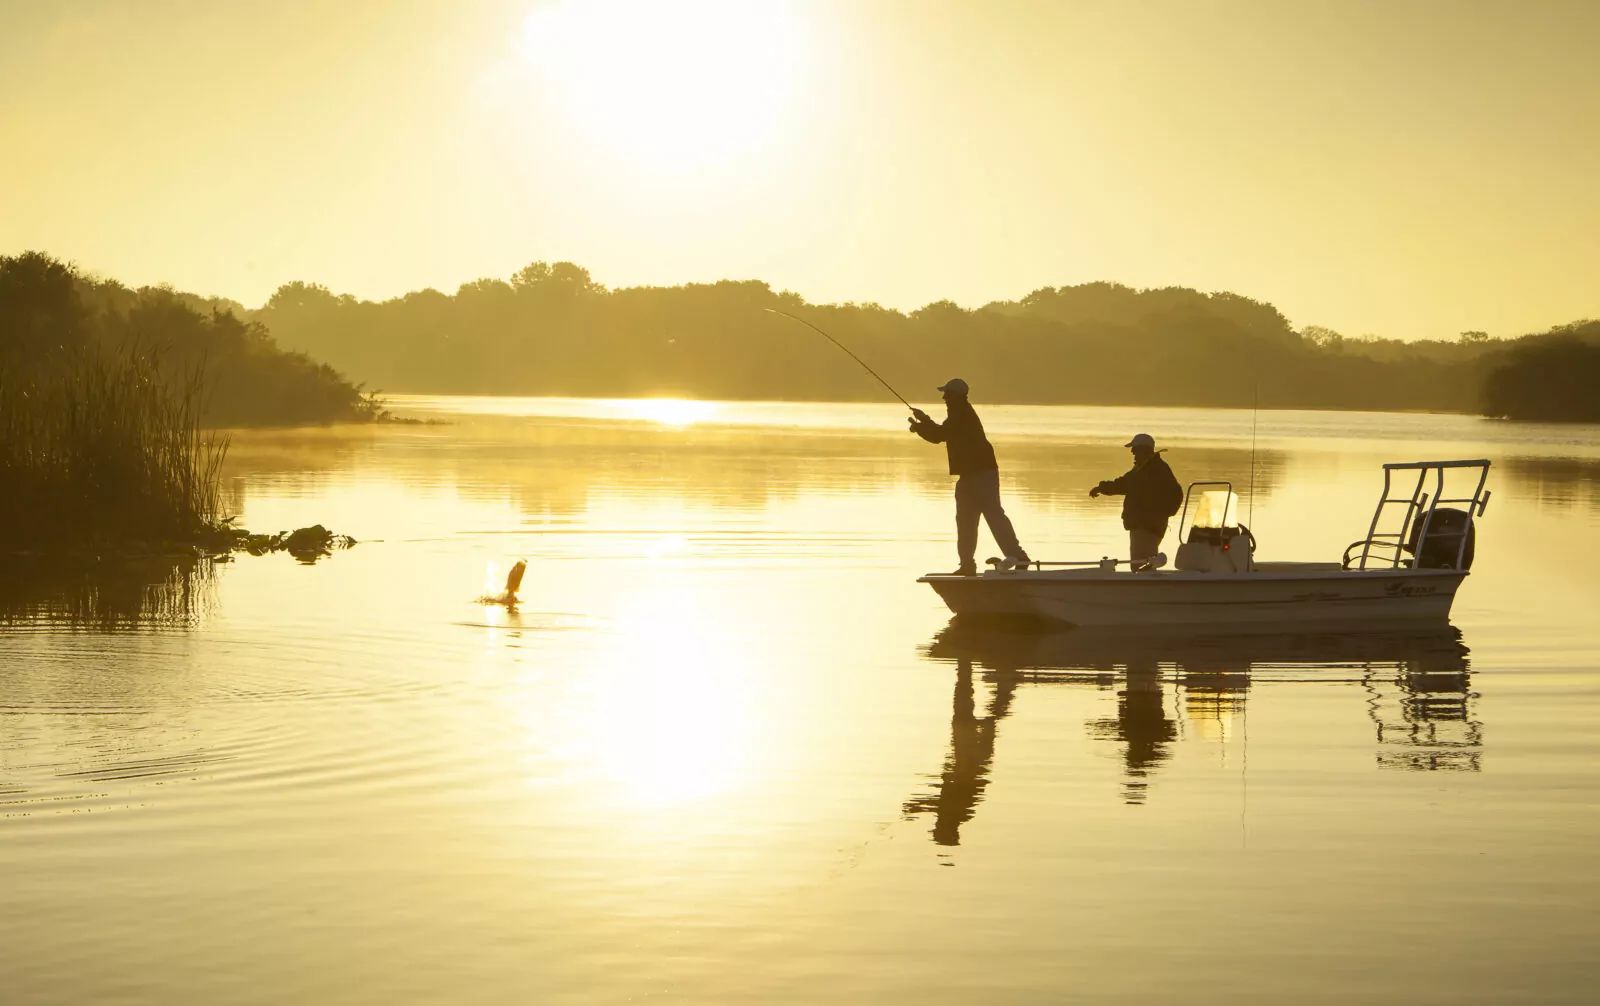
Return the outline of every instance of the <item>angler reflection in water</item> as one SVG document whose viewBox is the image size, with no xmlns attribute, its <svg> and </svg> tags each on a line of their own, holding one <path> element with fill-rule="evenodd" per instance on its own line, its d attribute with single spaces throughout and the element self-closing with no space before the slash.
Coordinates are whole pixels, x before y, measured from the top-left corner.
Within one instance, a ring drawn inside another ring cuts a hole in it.
<svg viewBox="0 0 1600 1006">
<path fill-rule="evenodd" d="M 1116 674 L 1092 672 L 1070 678 L 1032 676 L 1013 668 L 1000 668 L 984 673 L 983 680 L 994 687 L 984 716 L 978 716 L 971 660 L 958 659 L 952 711 L 950 750 L 933 792 L 912 798 L 902 806 L 906 818 L 932 813 L 935 819 L 931 833 L 937 845 L 959 846 L 961 826 L 973 817 L 987 787 L 994 757 L 999 723 L 1010 713 L 1017 686 L 1025 681 L 1088 684 L 1104 690 L 1116 682 Z M 1118 698 L 1118 717 L 1089 722 L 1091 736 L 1124 744 L 1125 777 L 1124 798 L 1128 803 L 1142 803 L 1149 775 L 1170 757 L 1168 746 L 1177 736 L 1176 722 L 1167 716 L 1159 669 L 1153 664 L 1129 670 Z"/>
<path fill-rule="evenodd" d="M 1149 776 L 1171 756 L 1168 747 L 1177 737 L 1177 722 L 1167 716 L 1160 670 L 1155 663 L 1128 666 L 1123 690 L 1118 692 L 1117 718 L 1093 720 L 1088 724 L 1091 737 L 1124 743 L 1125 778 L 1123 788 L 1124 802 L 1141 805 L 1145 799 Z"/>
<path fill-rule="evenodd" d="M 997 675 L 985 717 L 977 717 L 971 662 L 961 659 L 958 663 L 953 703 L 950 752 L 934 793 L 914 798 L 903 805 L 903 812 L 908 817 L 929 813 L 936 815 L 931 835 L 938 845 L 959 846 L 959 827 L 972 818 L 988 782 L 988 772 L 994 756 L 997 724 L 1008 714 L 1017 683 L 1016 675 Z"/>
<path fill-rule="evenodd" d="M 1380 769 L 1476 771 L 1480 764 L 1484 729 L 1475 716 L 1465 649 L 1453 627 L 1398 633 L 1339 635 L 1309 632 L 1250 636 L 1134 636 L 1073 631 L 1050 634 L 1018 633 L 962 625 L 956 620 L 927 647 L 928 656 L 957 664 L 949 752 L 932 790 L 903 804 L 905 817 L 934 814 L 933 839 L 942 846 L 959 845 L 961 826 L 973 818 L 993 774 L 999 723 L 1013 711 L 1019 685 L 1075 685 L 1100 691 L 1117 689 L 1116 715 L 1087 721 L 1089 738 L 1120 746 L 1122 801 L 1137 805 L 1148 801 L 1156 771 L 1174 757 L 1180 744 L 1229 744 L 1244 740 L 1243 721 L 1250 692 L 1299 684 L 1332 685 L 1364 698 L 1365 712 L 1375 725 Z M 993 690 L 981 716 L 976 693 L 980 682 Z M 1182 717 L 1168 709 L 1169 686 L 1181 700 Z"/>
</svg>

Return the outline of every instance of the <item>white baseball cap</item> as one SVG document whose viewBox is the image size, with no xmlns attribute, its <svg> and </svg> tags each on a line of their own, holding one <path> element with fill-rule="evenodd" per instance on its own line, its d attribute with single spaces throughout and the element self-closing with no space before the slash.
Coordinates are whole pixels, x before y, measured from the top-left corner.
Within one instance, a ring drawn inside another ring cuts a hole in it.
<svg viewBox="0 0 1600 1006">
<path fill-rule="evenodd" d="M 1152 436 L 1146 433 L 1138 433 L 1127 443 L 1124 446 L 1129 448 L 1139 446 L 1154 448 L 1155 442 Z"/>
<path fill-rule="evenodd" d="M 944 392 L 950 392 L 965 395 L 969 392 L 969 388 L 967 384 L 963 379 L 958 378 L 954 378 L 935 389 Z"/>
</svg>

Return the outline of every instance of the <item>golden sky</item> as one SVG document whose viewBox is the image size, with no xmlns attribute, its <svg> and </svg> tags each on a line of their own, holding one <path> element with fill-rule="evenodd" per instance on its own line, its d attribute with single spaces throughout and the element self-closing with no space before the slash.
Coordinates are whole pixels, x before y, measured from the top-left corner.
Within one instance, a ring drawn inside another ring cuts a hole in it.
<svg viewBox="0 0 1600 1006">
<path fill-rule="evenodd" d="M 1400 337 L 1450 337 L 1468 328 L 1510 335 L 1600 313 L 1600 3 L 1455 1 L 1009 2 L 1002 0 L 275 0 L 0 0 L 0 254 L 40 248 L 133 284 L 160 282 L 257 305 L 281 282 L 303 278 L 373 299 L 510 272 L 534 259 L 579 261 L 609 286 L 757 277 L 817 301 L 874 301 L 907 310 L 944 297 L 970 307 L 1049 286 L 1099 280 L 1231 290 L 1277 304 L 1294 323 Z"/>
</svg>

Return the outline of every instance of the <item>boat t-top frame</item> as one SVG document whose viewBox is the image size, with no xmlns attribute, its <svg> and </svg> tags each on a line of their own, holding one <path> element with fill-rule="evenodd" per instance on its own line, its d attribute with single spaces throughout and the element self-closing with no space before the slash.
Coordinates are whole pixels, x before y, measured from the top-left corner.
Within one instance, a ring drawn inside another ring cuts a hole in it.
<svg viewBox="0 0 1600 1006">
<path fill-rule="evenodd" d="M 1436 518 L 1464 513 L 1464 524 L 1444 530 L 1448 522 L 1440 518 L 1438 534 L 1456 538 L 1454 560 L 1450 568 L 1465 569 L 1470 562 L 1473 520 L 1484 513 L 1491 495 L 1485 488 L 1491 461 L 1487 459 L 1432 461 L 1384 464 L 1384 486 L 1365 539 L 1351 544 L 1345 551 L 1344 568 L 1399 568 L 1417 563 L 1430 533 L 1435 533 Z M 1446 497 L 1446 470 L 1476 469 L 1476 481 L 1470 496 Z M 1397 530 L 1379 530 L 1395 506 L 1405 507 Z M 1431 475 L 1433 479 L 1433 493 L 1425 492 Z M 1403 558 L 1407 551 L 1414 552 L 1414 559 Z M 1385 555 L 1374 555 L 1374 549 L 1384 550 Z M 1408 473 L 1416 473 L 1412 483 Z"/>
</svg>

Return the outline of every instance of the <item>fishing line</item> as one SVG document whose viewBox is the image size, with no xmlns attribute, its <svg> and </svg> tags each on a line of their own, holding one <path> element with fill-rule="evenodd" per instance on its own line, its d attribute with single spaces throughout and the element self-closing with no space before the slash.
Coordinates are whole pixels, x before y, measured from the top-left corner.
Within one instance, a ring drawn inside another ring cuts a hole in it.
<svg viewBox="0 0 1600 1006">
<path fill-rule="evenodd" d="M 794 315 L 777 309 L 763 308 L 764 311 L 788 318 L 815 331 L 848 355 L 881 384 L 914 414 L 917 410 L 884 379 L 858 356 L 836 339 L 812 323 Z"/>
</svg>

